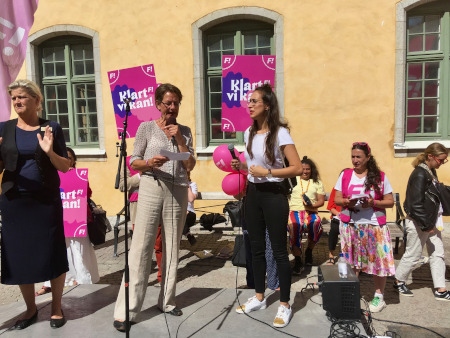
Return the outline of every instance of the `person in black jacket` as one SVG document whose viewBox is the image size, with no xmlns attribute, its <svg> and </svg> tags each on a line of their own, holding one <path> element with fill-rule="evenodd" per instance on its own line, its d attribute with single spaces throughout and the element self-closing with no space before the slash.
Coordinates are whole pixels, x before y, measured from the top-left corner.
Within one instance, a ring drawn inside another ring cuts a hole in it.
<svg viewBox="0 0 450 338">
<path fill-rule="evenodd" d="M 40 119 L 39 114 L 42 110 L 43 96 L 37 84 L 28 80 L 16 80 L 7 87 L 17 118 L 4 122 L 0 122 L 0 172 L 3 172 L 0 199 L 0 207 L 2 218 L 1 251 L 1 284 L 19 285 L 27 310 L 16 323 L 14 329 L 22 330 L 37 321 L 38 313 L 35 298 L 34 283 L 51 280 L 52 298 L 50 325 L 54 329 L 64 325 L 66 321 L 61 306 L 61 301 L 66 273 L 69 269 L 66 251 L 63 220 L 63 210 L 59 188 L 60 182 L 58 171 L 66 172 L 70 169 L 62 127 L 57 122 Z"/>
<path fill-rule="evenodd" d="M 435 170 L 447 162 L 448 151 L 441 143 L 432 143 L 420 154 L 416 158 L 412 163 L 415 168 L 409 178 L 404 205 L 404 209 L 408 216 L 405 224 L 408 238 L 404 254 L 396 270 L 396 279 L 393 287 L 403 296 L 414 296 L 405 283 L 408 276 L 420 259 L 425 243 L 430 257 L 430 267 L 435 291 L 434 295 L 436 300 L 450 301 L 450 292 L 446 289 L 445 280 L 445 272 L 446 268 L 444 254 L 444 247 L 441 232 L 443 228 L 442 209 L 438 191 L 435 185 L 439 182 Z"/>
</svg>

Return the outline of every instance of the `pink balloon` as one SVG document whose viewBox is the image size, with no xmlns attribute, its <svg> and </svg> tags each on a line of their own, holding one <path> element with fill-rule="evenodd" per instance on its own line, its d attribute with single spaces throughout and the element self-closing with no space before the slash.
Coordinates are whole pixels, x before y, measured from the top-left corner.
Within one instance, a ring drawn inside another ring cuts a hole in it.
<svg viewBox="0 0 450 338">
<path fill-rule="evenodd" d="M 241 163 L 245 163 L 246 161 L 245 156 L 245 152 L 243 152 L 238 156 L 240 157 L 238 157 Z M 249 174 L 248 173 L 248 171 L 246 170 L 240 170 L 240 174 L 241 173 L 245 175 Z"/>
<path fill-rule="evenodd" d="M 229 150 L 227 144 L 222 144 L 215 149 L 213 153 L 213 159 L 216 166 L 220 169 L 226 172 L 235 172 L 231 167 L 231 160 L 233 159 Z M 234 148 L 234 152 L 237 158 L 239 156 L 239 152 Z"/>
<path fill-rule="evenodd" d="M 222 184 L 222 188 L 224 192 L 228 195 L 233 195 L 231 196 L 237 195 L 242 192 L 244 191 L 245 187 L 246 180 L 246 176 L 242 174 L 238 173 L 231 173 L 227 175 L 223 178 Z"/>
</svg>

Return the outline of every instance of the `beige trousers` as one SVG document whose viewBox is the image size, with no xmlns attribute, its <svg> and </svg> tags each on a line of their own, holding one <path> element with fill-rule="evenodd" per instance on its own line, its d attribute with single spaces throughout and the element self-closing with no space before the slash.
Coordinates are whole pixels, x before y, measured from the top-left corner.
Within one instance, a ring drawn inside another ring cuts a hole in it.
<svg viewBox="0 0 450 338">
<path fill-rule="evenodd" d="M 141 177 L 135 227 L 129 253 L 129 305 L 130 321 L 134 321 L 141 310 L 147 289 L 149 276 L 151 271 L 153 250 L 155 242 L 158 225 L 162 224 L 163 257 L 162 262 L 162 280 L 158 302 L 158 306 L 162 311 L 169 312 L 176 306 L 175 301 L 179 247 L 186 216 L 188 193 L 188 187 L 174 185 L 143 175 Z M 125 320 L 125 288 L 123 279 L 116 303 L 114 314 L 115 319 Z"/>
</svg>

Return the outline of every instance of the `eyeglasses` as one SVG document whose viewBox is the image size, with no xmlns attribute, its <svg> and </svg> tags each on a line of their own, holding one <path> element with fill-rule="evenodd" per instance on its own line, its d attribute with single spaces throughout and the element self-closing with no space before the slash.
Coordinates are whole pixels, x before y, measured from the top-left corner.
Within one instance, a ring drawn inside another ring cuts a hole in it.
<svg viewBox="0 0 450 338">
<path fill-rule="evenodd" d="M 447 158 L 443 159 L 441 159 L 437 157 L 433 156 L 437 163 L 440 165 L 444 164 L 448 162 L 448 159 Z"/>
<path fill-rule="evenodd" d="M 263 100 L 251 99 L 249 99 L 248 102 L 248 104 L 255 104 Z"/>
<path fill-rule="evenodd" d="M 160 102 L 166 106 L 166 108 L 170 108 L 173 105 L 175 108 L 180 106 L 181 102 L 174 101 L 170 102 L 166 102 L 168 103 L 162 101 Z"/>
<path fill-rule="evenodd" d="M 371 149 L 369 145 L 367 144 L 369 143 L 363 142 L 355 142 L 352 144 L 352 148 L 356 146 L 366 147 L 368 151 L 369 155 L 371 153 Z"/>
</svg>

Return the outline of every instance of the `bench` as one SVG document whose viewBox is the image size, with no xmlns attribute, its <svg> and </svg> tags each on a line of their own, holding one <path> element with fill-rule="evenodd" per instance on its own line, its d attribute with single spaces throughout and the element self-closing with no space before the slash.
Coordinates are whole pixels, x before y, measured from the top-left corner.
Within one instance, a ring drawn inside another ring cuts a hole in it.
<svg viewBox="0 0 450 338">
<path fill-rule="evenodd" d="M 400 239 L 404 240 L 403 241 L 404 251 L 406 247 L 407 235 L 404 224 L 405 224 L 405 216 L 402 209 L 400 201 L 399 193 L 394 193 L 395 221 L 388 221 L 387 224 L 389 227 L 391 238 L 395 238 L 395 245 L 393 251 L 394 254 L 398 254 L 398 250 Z"/>
<path fill-rule="evenodd" d="M 113 256 L 118 258 L 117 250 L 118 244 L 118 240 L 120 229 L 122 229 L 125 223 L 125 206 L 116 214 L 116 221 L 113 228 L 114 232 L 114 249 Z M 222 192 L 198 192 L 196 200 L 225 200 L 227 201 L 232 200 L 236 200 L 231 196 L 227 195 Z M 211 212 L 204 209 L 211 208 L 224 207 L 225 204 L 221 204 L 219 205 L 213 205 L 196 208 L 199 212 L 202 211 L 207 213 Z M 228 221 L 223 224 L 228 225 L 230 221 L 229 216 L 225 215 L 226 220 Z M 132 235 L 131 224 L 128 224 L 128 228 L 130 233 L 130 238 Z M 197 223 L 200 221 L 197 219 Z M 127 220 L 130 222 L 130 219 Z"/>
</svg>

